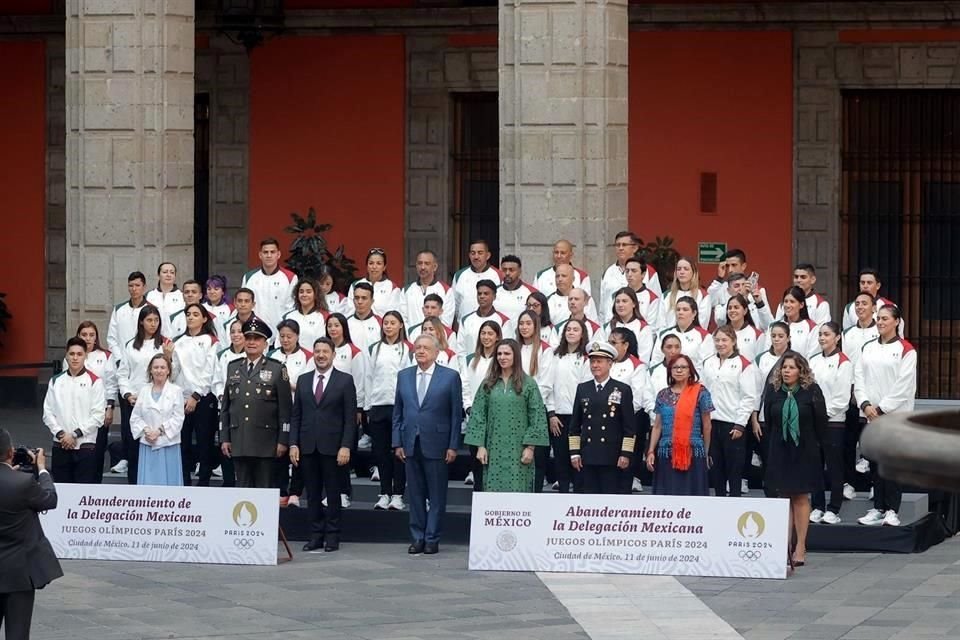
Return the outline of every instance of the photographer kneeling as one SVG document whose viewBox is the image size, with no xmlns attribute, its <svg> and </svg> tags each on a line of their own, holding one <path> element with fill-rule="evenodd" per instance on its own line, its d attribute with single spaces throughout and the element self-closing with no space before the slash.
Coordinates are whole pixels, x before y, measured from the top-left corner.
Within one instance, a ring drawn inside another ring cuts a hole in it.
<svg viewBox="0 0 960 640">
<path fill-rule="evenodd" d="M 0 428 L 0 626 L 6 631 L 6 640 L 29 640 L 35 591 L 64 574 L 49 542 L 45 537 L 38 516 L 39 512 L 57 508 L 57 497 L 53 481 L 45 468 L 46 462 L 42 449 L 27 453 L 36 472 L 26 472 L 14 463 L 14 450 L 9 432 Z"/>
</svg>

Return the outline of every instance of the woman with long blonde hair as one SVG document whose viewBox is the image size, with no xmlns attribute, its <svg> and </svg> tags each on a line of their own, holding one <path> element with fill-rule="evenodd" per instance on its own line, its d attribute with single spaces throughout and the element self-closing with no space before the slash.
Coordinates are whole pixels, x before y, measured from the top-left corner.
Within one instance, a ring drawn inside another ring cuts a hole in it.
<svg viewBox="0 0 960 640">
<path fill-rule="evenodd" d="M 712 310 L 709 297 L 705 289 L 700 286 L 699 275 L 697 264 L 692 258 L 682 257 L 677 260 L 674 278 L 668 291 L 664 293 L 663 314 L 664 312 L 663 326 L 668 327 L 676 325 L 676 306 L 678 301 L 685 297 L 690 297 L 694 299 L 697 307 L 699 324 L 705 328 L 709 325 Z"/>
</svg>

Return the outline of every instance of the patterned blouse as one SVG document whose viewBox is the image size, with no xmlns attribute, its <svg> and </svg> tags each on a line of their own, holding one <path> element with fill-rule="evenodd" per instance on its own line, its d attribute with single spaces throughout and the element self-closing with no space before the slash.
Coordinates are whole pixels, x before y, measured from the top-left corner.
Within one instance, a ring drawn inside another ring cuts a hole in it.
<svg viewBox="0 0 960 640">
<path fill-rule="evenodd" d="M 671 456 L 673 427 L 676 405 L 680 396 L 668 387 L 661 390 L 656 397 L 654 412 L 660 416 L 662 428 L 661 435 L 657 446 L 656 457 L 665 459 Z M 701 386 L 698 402 L 698 409 L 694 414 L 693 427 L 691 435 L 691 442 L 694 457 L 705 458 L 707 454 L 704 444 L 703 435 L 703 415 L 715 411 L 710 393 L 705 387 Z"/>
</svg>

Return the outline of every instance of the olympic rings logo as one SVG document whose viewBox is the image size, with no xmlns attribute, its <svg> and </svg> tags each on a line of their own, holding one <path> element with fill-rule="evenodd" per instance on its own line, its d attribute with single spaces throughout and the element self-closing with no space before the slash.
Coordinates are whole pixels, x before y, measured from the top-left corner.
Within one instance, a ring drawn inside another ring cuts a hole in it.
<svg viewBox="0 0 960 640">
<path fill-rule="evenodd" d="M 739 556 L 741 560 L 755 561 L 760 559 L 762 555 L 761 551 L 751 550 L 739 550 Z"/>
<path fill-rule="evenodd" d="M 238 548 L 247 550 L 252 548 L 255 544 L 255 540 L 248 538 L 235 538 L 234 541 L 234 545 Z"/>
</svg>

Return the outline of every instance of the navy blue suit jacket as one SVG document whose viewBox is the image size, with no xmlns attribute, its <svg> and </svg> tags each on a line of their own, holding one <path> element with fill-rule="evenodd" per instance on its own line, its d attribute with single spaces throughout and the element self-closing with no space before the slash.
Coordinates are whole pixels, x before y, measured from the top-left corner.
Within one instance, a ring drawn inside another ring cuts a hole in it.
<svg viewBox="0 0 960 640">
<path fill-rule="evenodd" d="M 399 371 L 393 414 L 392 444 L 394 448 L 402 446 L 407 457 L 413 455 L 415 440 L 419 434 L 421 451 L 424 457 L 430 459 L 443 459 L 447 449 L 458 450 L 463 412 L 460 376 L 455 370 L 436 364 L 422 407 L 417 398 L 417 375 L 421 368 L 416 365 Z"/>
</svg>

